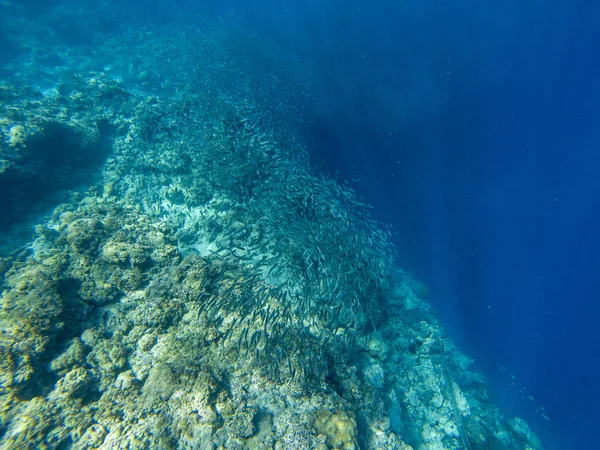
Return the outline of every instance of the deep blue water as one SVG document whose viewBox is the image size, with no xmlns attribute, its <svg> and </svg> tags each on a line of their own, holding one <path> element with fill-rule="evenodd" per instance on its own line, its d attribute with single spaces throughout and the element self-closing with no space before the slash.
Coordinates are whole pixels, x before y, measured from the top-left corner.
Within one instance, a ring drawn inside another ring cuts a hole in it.
<svg viewBox="0 0 600 450">
<path fill-rule="evenodd" d="M 315 92 L 324 112 L 307 123 L 307 139 L 316 165 L 354 182 L 355 189 L 374 205 L 376 217 L 395 225 L 400 264 L 413 271 L 429 285 L 431 299 L 450 333 L 490 379 L 498 403 L 509 413 L 526 418 L 548 449 L 600 448 L 600 438 L 594 429 L 598 419 L 599 390 L 600 262 L 600 55 L 596 44 L 600 41 L 600 4 L 589 2 L 544 1 L 523 2 L 355 2 L 287 3 L 244 11 L 265 36 L 317 69 Z"/>
<path fill-rule="evenodd" d="M 444 325 L 463 351 L 471 356 L 491 382 L 497 401 L 507 414 L 526 418 L 547 449 L 600 448 L 600 438 L 595 429 L 600 417 L 599 361 L 600 295 L 600 73 L 600 3 L 588 1 L 442 1 L 330 1 L 199 2 L 180 0 L 181 10 L 192 24 L 199 27 L 213 14 L 230 14 L 238 25 L 252 30 L 286 54 L 302 60 L 314 77 L 311 95 L 322 111 L 317 116 L 302 118 L 306 141 L 315 164 L 323 171 L 337 172 L 374 206 L 374 216 L 395 226 L 400 265 L 425 281 Z M 129 1 L 132 20 L 157 22 L 173 18 L 153 14 L 152 1 Z M 25 2 L 32 12 L 56 2 L 29 0 Z M 106 21 L 106 30 L 120 26 Z M 540 405 L 551 422 L 541 417 Z"/>
</svg>

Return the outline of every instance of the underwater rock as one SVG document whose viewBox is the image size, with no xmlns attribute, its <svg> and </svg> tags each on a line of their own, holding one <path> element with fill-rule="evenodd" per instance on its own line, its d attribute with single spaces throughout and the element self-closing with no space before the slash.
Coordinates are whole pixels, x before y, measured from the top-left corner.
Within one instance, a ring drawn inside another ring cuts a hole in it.
<svg viewBox="0 0 600 450">
<path fill-rule="evenodd" d="M 89 389 L 92 383 L 92 379 L 88 371 L 81 367 L 77 367 L 67 373 L 57 381 L 52 395 L 59 396 L 65 398 L 78 398 L 88 395 Z"/>
<path fill-rule="evenodd" d="M 8 134 L 8 145 L 11 147 L 25 147 L 26 135 L 26 131 L 23 125 L 14 125 L 9 129 Z"/>
<path fill-rule="evenodd" d="M 541 444 L 538 437 L 533 433 L 526 422 L 522 419 L 518 417 L 514 417 L 508 421 L 509 425 L 513 432 L 516 436 L 519 443 L 523 445 L 527 445 L 531 448 L 541 448 Z"/>
<path fill-rule="evenodd" d="M 365 377 L 371 385 L 379 389 L 383 387 L 385 380 L 385 372 L 382 366 L 376 362 L 365 367 L 364 372 Z"/>
<path fill-rule="evenodd" d="M 50 364 L 50 369 L 54 372 L 61 376 L 66 374 L 65 373 L 69 370 L 74 367 L 83 365 L 85 362 L 86 351 L 83 344 L 79 338 L 74 338 L 69 346 L 65 351 L 55 358 L 54 358 Z"/>
<path fill-rule="evenodd" d="M 366 349 L 372 357 L 377 359 L 381 361 L 384 361 L 388 353 L 389 347 L 387 343 L 381 337 L 377 335 L 372 335 L 374 336 L 369 336 L 367 347 Z"/>
</svg>

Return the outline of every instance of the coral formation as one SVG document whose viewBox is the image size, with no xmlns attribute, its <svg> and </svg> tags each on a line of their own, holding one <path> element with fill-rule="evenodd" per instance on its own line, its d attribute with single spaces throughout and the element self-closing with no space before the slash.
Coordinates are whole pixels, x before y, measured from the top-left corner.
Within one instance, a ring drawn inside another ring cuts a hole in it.
<svg viewBox="0 0 600 450">
<path fill-rule="evenodd" d="M 353 413 L 340 410 L 333 412 L 326 410 L 318 410 L 315 414 L 315 419 L 313 426 L 318 435 L 324 435 L 326 439 L 327 448 L 338 449 L 353 450 L 357 448 L 356 437 L 356 430 L 357 424 Z"/>
</svg>

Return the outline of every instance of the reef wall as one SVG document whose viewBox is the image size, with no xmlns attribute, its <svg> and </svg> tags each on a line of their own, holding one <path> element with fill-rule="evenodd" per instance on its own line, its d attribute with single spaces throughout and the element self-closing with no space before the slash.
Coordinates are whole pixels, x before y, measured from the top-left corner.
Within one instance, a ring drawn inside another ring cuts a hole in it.
<svg viewBox="0 0 600 450">
<path fill-rule="evenodd" d="M 537 449 L 542 447 L 522 419 L 506 419 L 490 400 L 483 376 L 470 368 L 473 361 L 456 350 L 424 299 L 426 288 L 395 264 L 387 228 L 370 218 L 369 209 L 344 182 L 314 172 L 296 130 L 296 120 L 316 106 L 307 98 L 305 81 L 279 60 L 275 50 L 220 26 L 202 33 L 185 28 L 127 29 L 104 37 L 86 50 L 19 34 L 14 22 L 6 37 L 44 50 L 13 57 L 0 87 L 0 185 L 2 192 L 0 351 L 0 444 L 1 448 L 357 449 Z M 41 18 L 14 17 L 60 40 L 44 27 L 53 13 L 64 18 L 64 9 L 51 9 Z M 78 9 L 78 18 L 95 12 Z M 42 52 L 50 64 L 36 60 Z"/>
</svg>

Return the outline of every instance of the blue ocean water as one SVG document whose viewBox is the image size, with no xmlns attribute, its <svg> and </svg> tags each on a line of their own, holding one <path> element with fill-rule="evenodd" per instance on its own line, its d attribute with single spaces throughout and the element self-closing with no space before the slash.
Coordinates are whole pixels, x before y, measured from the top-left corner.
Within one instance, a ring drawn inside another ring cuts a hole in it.
<svg viewBox="0 0 600 450">
<path fill-rule="evenodd" d="M 348 181 L 373 207 L 373 216 L 393 225 L 399 265 L 414 272 L 429 287 L 429 298 L 451 336 L 491 381 L 495 399 L 506 413 L 525 418 L 547 449 L 597 448 L 600 440 L 595 430 L 600 394 L 596 384 L 599 375 L 600 277 L 600 185 L 597 172 L 600 162 L 600 29 L 600 6 L 585 1 L 481 2 L 416 1 L 276 2 L 173 2 L 172 17 L 164 15 L 163 2 L 130 1 L 118 6 L 129 10 L 132 23 L 156 24 L 177 19 L 201 30 L 212 17 L 228 16 L 236 25 L 280 50 L 281 54 L 302 62 L 311 87 L 308 95 L 319 105 L 315 116 L 298 118 L 315 166 Z M 54 27 L 71 46 L 94 42 L 84 29 Z M 77 2 L 23 1 L 33 16 L 58 3 Z M 98 28 L 108 34 L 124 26 L 108 17 L 99 19 Z M 0 62 L 10 59 L 15 50 L 0 37 Z"/>
<path fill-rule="evenodd" d="M 367 2 L 291 3 L 249 8 L 252 21 L 270 38 L 316 67 L 318 98 L 325 113 L 306 125 L 314 161 L 323 168 L 354 182 L 353 186 L 374 206 L 375 216 L 394 225 L 401 266 L 414 270 L 430 289 L 430 301 L 439 309 L 444 325 L 490 378 L 500 406 L 528 420 L 549 449 L 598 448 L 600 441 L 594 425 L 599 420 L 598 403 L 600 299 L 600 185 L 597 172 L 600 162 L 600 55 L 598 51 L 600 7 L 592 2 Z"/>
<path fill-rule="evenodd" d="M 431 6 L 432 14 L 419 17 L 420 4 L 407 14 L 405 4 L 397 9 L 408 23 L 416 16 L 418 33 L 396 41 L 392 10 L 382 18 L 369 18 L 376 32 L 364 33 L 372 48 L 357 51 L 354 62 L 360 64 L 363 53 L 369 59 L 357 71 L 340 69 L 336 79 L 352 77 L 360 92 L 334 111 L 333 124 L 316 131 L 328 167 L 339 170 L 347 177 L 360 178 L 356 189 L 365 194 L 382 218 L 397 225 L 401 261 L 405 267 L 412 267 L 426 282 L 446 325 L 493 381 L 501 405 L 529 420 L 548 448 L 577 448 L 600 445 L 594 426 L 597 419 L 598 335 L 599 261 L 600 190 L 596 170 L 600 161 L 599 92 L 600 58 L 596 50 L 598 9 L 576 4 L 542 3 L 525 5 L 506 3 L 501 6 L 479 5 L 467 8 L 446 4 Z M 394 122 L 394 88 L 386 84 L 383 95 L 370 96 L 388 76 L 402 88 L 404 65 L 393 58 L 414 62 L 423 78 L 436 78 L 432 90 L 415 82 L 417 91 L 426 98 L 421 106 L 418 99 L 397 114 L 410 120 Z M 386 46 L 376 46 L 384 32 L 389 33 Z"/>
</svg>

